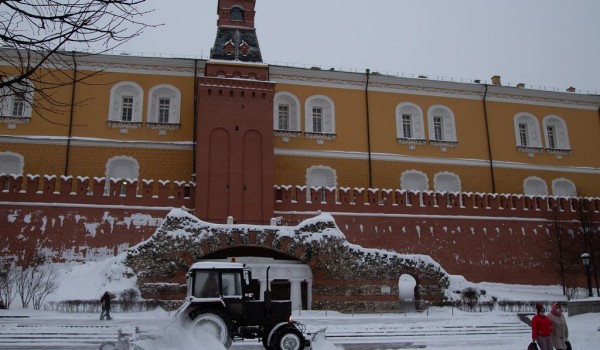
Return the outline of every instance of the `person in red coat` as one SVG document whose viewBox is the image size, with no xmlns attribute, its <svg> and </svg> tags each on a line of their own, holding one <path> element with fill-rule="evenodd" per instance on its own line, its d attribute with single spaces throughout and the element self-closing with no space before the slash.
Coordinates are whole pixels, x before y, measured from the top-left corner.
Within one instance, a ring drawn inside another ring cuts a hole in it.
<svg viewBox="0 0 600 350">
<path fill-rule="evenodd" d="M 537 314 L 533 317 L 532 322 L 532 341 L 536 342 L 541 350 L 553 350 L 553 346 L 551 338 L 553 328 L 552 324 L 550 320 L 545 314 L 545 309 L 542 305 L 538 304 L 536 306 Z"/>
</svg>

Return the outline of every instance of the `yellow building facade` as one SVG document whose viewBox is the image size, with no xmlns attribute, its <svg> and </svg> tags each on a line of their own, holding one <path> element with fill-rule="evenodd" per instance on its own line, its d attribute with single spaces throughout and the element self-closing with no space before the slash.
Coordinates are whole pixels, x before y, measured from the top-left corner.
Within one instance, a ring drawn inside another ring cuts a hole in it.
<svg viewBox="0 0 600 350">
<path fill-rule="evenodd" d="M 568 92 L 554 92 L 502 86 L 497 76 L 494 84 L 461 83 L 389 76 L 371 72 L 358 73 L 277 66 L 269 66 L 269 81 L 276 83 L 273 104 L 274 185 L 380 188 L 424 191 L 506 193 L 536 195 L 579 196 L 600 196 L 600 96 Z M 5 94 L 0 119 L 0 170 L 4 173 L 130 178 L 178 181 L 192 181 L 197 170 L 194 161 L 197 119 L 196 106 L 196 78 L 204 75 L 206 60 L 137 57 L 116 55 L 73 55 L 76 64 L 61 71 L 62 86 L 52 90 L 52 96 L 59 104 L 51 105 L 34 88 L 28 106 L 20 109 L 18 97 Z M 3 72 L 10 74 L 10 67 L 3 67 Z M 74 83 L 63 77 L 74 77 Z M 47 75 L 52 80 L 60 75 Z"/>
</svg>

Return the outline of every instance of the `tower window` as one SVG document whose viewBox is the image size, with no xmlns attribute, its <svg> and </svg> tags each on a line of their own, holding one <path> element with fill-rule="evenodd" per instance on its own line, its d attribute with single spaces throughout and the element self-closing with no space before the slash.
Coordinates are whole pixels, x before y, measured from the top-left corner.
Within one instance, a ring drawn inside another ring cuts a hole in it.
<svg viewBox="0 0 600 350">
<path fill-rule="evenodd" d="M 238 7 L 235 7 L 231 9 L 230 16 L 230 20 L 233 21 L 243 21 L 244 19 L 244 10 Z"/>
</svg>

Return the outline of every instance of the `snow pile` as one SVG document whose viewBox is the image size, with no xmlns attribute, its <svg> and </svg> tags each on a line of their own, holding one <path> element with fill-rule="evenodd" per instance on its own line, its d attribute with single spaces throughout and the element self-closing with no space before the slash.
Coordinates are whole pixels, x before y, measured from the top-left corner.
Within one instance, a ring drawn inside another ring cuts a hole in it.
<svg viewBox="0 0 600 350">
<path fill-rule="evenodd" d="M 146 350 L 162 350 L 167 349 L 190 350 L 225 350 L 225 347 L 217 341 L 215 337 L 199 329 L 195 332 L 190 332 L 184 328 L 173 325 L 172 326 L 166 327 L 158 334 L 149 338 L 135 341 L 134 344 Z"/>
</svg>

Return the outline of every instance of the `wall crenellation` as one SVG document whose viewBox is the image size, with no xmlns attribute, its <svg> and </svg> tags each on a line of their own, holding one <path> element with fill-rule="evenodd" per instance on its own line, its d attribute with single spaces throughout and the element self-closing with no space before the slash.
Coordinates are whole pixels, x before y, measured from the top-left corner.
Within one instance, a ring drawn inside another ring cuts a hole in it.
<svg viewBox="0 0 600 350">
<path fill-rule="evenodd" d="M 323 189 L 318 187 L 308 188 L 304 186 L 275 186 L 276 211 L 304 211 L 345 212 L 377 213 L 392 214 L 399 213 L 406 214 L 427 213 L 431 215 L 463 215 L 488 216 L 492 215 L 524 217 L 526 218 L 539 217 L 549 218 L 557 214 L 561 219 L 578 218 L 582 211 L 600 214 L 600 198 L 537 196 L 528 196 L 516 194 L 468 193 L 442 193 L 429 191 L 423 192 L 384 189 L 340 188 L 327 188 Z M 306 201 L 307 195 L 310 200 Z"/>
<path fill-rule="evenodd" d="M 75 178 L 68 176 L 12 175 L 1 174 L 0 179 L 0 200 L 16 202 L 65 203 L 82 204 L 154 206 L 177 207 L 193 207 L 194 188 L 196 184 L 192 182 L 166 181 L 109 179 L 108 186 L 106 178 L 95 178 L 91 180 L 86 177 L 79 177 Z"/>
</svg>

